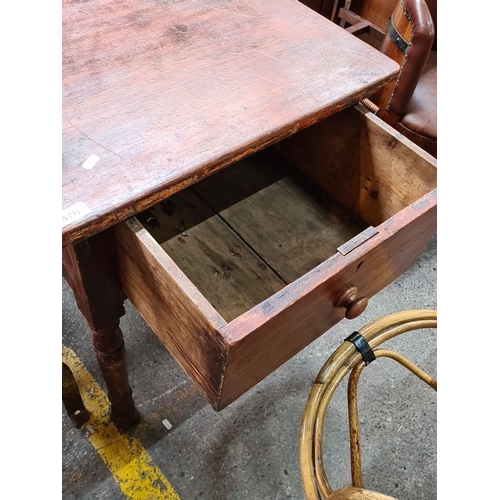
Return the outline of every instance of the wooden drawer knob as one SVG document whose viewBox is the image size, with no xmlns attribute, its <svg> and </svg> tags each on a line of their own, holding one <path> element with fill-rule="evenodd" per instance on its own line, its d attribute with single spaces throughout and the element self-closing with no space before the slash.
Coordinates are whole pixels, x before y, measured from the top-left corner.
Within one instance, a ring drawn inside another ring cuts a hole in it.
<svg viewBox="0 0 500 500">
<path fill-rule="evenodd" d="M 353 319 L 359 316 L 366 308 L 368 304 L 368 299 L 364 297 L 357 298 L 357 287 L 351 286 L 344 291 L 337 300 L 334 304 L 334 307 L 339 308 L 344 307 L 346 310 L 345 318 L 349 319 Z"/>
</svg>

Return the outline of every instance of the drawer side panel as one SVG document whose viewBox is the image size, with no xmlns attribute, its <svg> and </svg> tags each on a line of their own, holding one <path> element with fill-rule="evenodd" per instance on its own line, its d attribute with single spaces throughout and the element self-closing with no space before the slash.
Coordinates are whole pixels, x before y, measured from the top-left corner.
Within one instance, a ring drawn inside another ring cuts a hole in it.
<svg viewBox="0 0 500 500">
<path fill-rule="evenodd" d="M 358 105 L 334 115 L 300 132 L 276 145 L 281 154 L 345 207 L 352 215 L 365 221 L 368 225 L 377 226 L 435 188 L 437 184 L 436 160 L 362 106 Z"/>
<path fill-rule="evenodd" d="M 168 350 L 184 370 L 197 384 L 207 399 L 214 407 L 218 404 L 221 382 L 227 359 L 227 348 L 217 331 L 226 323 L 223 319 L 162 250 L 157 243 L 135 218 L 115 226 L 115 235 L 121 283 L 125 293 L 135 307 Z"/>
</svg>

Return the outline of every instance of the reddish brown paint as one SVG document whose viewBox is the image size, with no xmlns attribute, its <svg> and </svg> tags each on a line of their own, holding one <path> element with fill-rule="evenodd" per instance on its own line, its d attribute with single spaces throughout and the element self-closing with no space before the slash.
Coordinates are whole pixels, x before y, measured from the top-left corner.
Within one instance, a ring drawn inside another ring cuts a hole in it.
<svg viewBox="0 0 500 500">
<path fill-rule="evenodd" d="M 237 0 L 196 2 L 191 0 L 172 2 L 117 0 L 78 2 L 64 0 L 63 8 L 63 210 L 80 201 L 90 207 L 91 213 L 63 229 L 63 246 L 74 243 L 108 228 L 221 168 L 361 100 L 395 77 L 398 65 L 299 2 L 284 0 Z M 90 155 L 99 155 L 99 160 L 90 171 L 81 166 Z"/>
</svg>

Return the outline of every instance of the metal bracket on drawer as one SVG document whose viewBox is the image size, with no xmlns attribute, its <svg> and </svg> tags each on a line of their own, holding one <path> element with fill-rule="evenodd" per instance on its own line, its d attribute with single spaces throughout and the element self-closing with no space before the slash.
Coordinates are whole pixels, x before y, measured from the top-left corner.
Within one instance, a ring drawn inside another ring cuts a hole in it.
<svg viewBox="0 0 500 500">
<path fill-rule="evenodd" d="M 356 236 L 352 238 L 341 246 L 337 248 L 337 251 L 344 255 L 348 254 L 350 252 L 378 233 L 378 230 L 371 226 L 370 226 Z"/>
</svg>

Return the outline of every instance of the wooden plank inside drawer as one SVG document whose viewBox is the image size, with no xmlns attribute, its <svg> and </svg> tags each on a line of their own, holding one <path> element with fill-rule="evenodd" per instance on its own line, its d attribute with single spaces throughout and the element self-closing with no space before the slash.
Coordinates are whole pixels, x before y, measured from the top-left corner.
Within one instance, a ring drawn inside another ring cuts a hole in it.
<svg viewBox="0 0 500 500">
<path fill-rule="evenodd" d="M 256 154 L 141 213 L 137 218 L 226 321 L 231 321 L 309 271 L 335 253 L 338 247 L 363 230 L 367 226 L 359 221 L 351 220 L 346 211 L 319 189 L 314 189 L 271 148 Z"/>
<path fill-rule="evenodd" d="M 229 321 L 282 288 L 285 284 L 247 244 L 190 188 L 136 216 L 165 251 L 222 316 Z"/>
<path fill-rule="evenodd" d="M 338 247 L 368 227 L 361 221 L 351 219 L 349 214 L 329 195 L 314 186 L 302 175 L 285 162 L 274 150 L 270 149 L 243 161 L 194 186 L 196 191 L 265 261 L 288 285 L 335 253 Z M 265 183 L 261 180 L 272 176 L 277 180 L 272 183 Z"/>
</svg>

